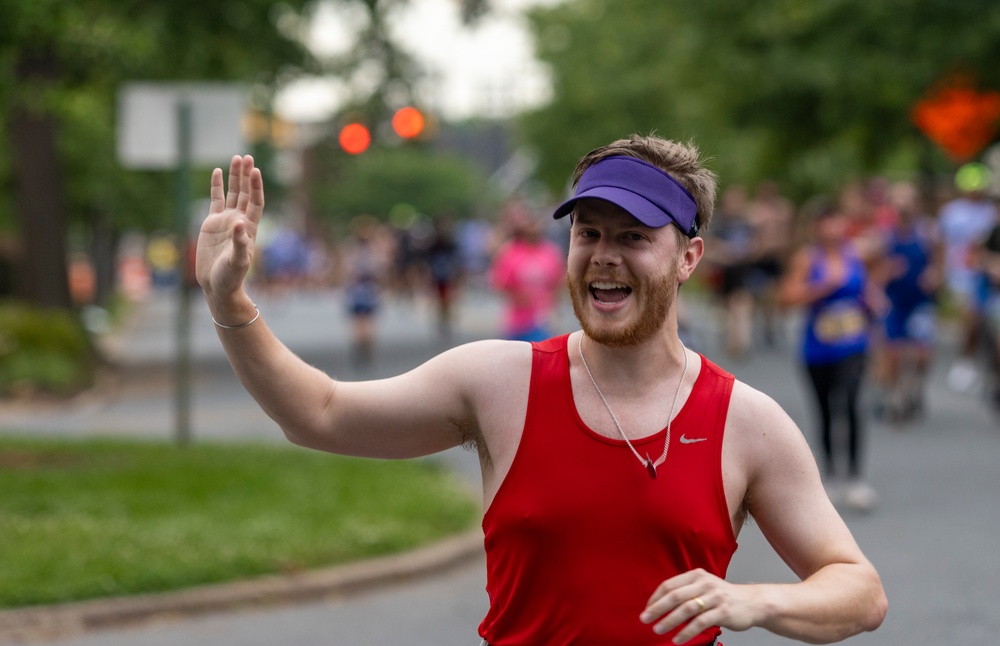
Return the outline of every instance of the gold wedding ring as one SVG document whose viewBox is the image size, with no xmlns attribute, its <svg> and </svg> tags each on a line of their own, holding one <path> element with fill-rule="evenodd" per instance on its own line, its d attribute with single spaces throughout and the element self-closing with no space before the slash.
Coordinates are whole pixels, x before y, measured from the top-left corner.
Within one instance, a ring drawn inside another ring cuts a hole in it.
<svg viewBox="0 0 1000 646">
<path fill-rule="evenodd" d="M 698 609 L 698 614 L 703 613 L 706 609 L 706 604 L 701 598 L 696 596 L 690 600 L 695 602 L 698 606 L 699 610 Z"/>
</svg>

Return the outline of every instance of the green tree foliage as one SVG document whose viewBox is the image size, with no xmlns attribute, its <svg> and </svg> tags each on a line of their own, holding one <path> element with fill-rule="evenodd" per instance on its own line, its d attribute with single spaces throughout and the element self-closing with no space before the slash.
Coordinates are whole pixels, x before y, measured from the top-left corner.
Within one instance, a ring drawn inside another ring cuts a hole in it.
<svg viewBox="0 0 1000 646">
<path fill-rule="evenodd" d="M 307 1 L 246 0 L 223 2 L 183 0 L 161 3 L 109 0 L 0 2 L 0 117 L 7 132 L 7 145 L 0 149 L 0 185 L 11 199 L 0 202 L 0 222 L 14 230 L 22 243 L 18 271 L 20 296 L 40 306 L 69 307 L 65 262 L 68 228 L 75 222 L 110 230 L 139 222 L 149 228 L 168 225 L 172 185 L 162 174 L 124 172 L 115 161 L 114 117 L 116 92 L 124 81 L 135 80 L 229 79 L 243 81 L 264 89 L 265 98 L 275 78 L 289 65 L 302 65 L 308 60 L 296 35 Z"/>
<path fill-rule="evenodd" d="M 345 9 L 345 16 L 358 24 L 350 46 L 345 53 L 319 61 L 319 66 L 325 75 L 341 78 L 355 92 L 345 102 L 332 124 L 334 136 L 322 139 L 311 148 L 310 156 L 313 160 L 307 180 L 313 211 L 330 223 L 339 226 L 357 215 L 372 215 L 384 219 L 400 207 L 428 215 L 446 214 L 458 218 L 472 216 L 489 202 L 486 179 L 469 161 L 435 150 L 428 140 L 433 139 L 436 126 L 433 115 L 426 115 L 430 122 L 416 141 L 405 142 L 392 133 L 389 123 L 396 110 L 407 105 L 422 107 L 414 89 L 424 70 L 397 42 L 390 24 L 411 0 L 330 0 Z M 352 122 L 360 122 L 372 132 L 371 148 L 354 157 L 344 153 L 336 139 L 338 129 Z M 463 23 L 472 25 L 491 9 L 489 0 L 461 0 L 460 9 Z"/>
<path fill-rule="evenodd" d="M 301 72 L 336 74 L 346 78 L 373 63 L 384 72 L 374 94 L 357 102 L 377 119 L 390 98 L 407 89 L 420 70 L 391 40 L 385 17 L 410 0 L 172 0 L 163 3 L 134 0 L 18 0 L 0 3 L 0 120 L 8 136 L 0 138 L 0 233 L 14 234 L 20 241 L 19 292 L 23 298 L 43 306 L 70 307 L 66 279 L 67 230 L 75 223 L 91 230 L 92 235 L 109 235 L 129 225 L 150 229 L 170 227 L 173 179 L 161 173 L 127 172 L 118 166 L 115 156 L 114 121 L 116 92 L 125 81 L 227 80 L 243 82 L 252 88 L 255 107 L 267 111 L 278 82 Z M 355 6 L 369 15 L 368 26 L 350 54 L 335 61 L 317 62 L 305 49 L 302 37 L 315 10 L 325 2 Z M 472 23 L 489 10 L 489 0 L 462 0 L 463 19 Z"/>
<path fill-rule="evenodd" d="M 445 214 L 457 219 L 477 215 L 477 209 L 482 206 L 487 189 L 485 179 L 476 168 L 458 157 L 431 151 L 423 147 L 406 145 L 393 148 L 376 147 L 358 156 L 349 156 L 330 145 L 317 149 L 316 175 L 323 180 L 314 182 L 313 207 L 320 215 L 332 222 L 342 224 L 359 215 L 371 215 L 385 220 L 400 205 L 429 216 Z"/>
<path fill-rule="evenodd" d="M 984 0 L 927 0 L 923 2 L 843 0 L 756 0 L 738 5 L 724 0 L 705 0 L 694 3 L 654 0 L 614 3 L 607 0 L 573 0 L 562 5 L 538 10 L 531 15 L 540 57 L 552 67 L 556 96 L 551 105 L 523 119 L 524 132 L 540 149 L 543 176 L 551 187 L 561 189 L 574 159 L 592 147 L 633 132 L 656 131 L 665 136 L 683 139 L 693 137 L 716 161 L 713 165 L 727 181 L 752 181 L 769 176 L 787 180 L 805 192 L 858 174 L 914 166 L 929 146 L 910 121 L 911 107 L 936 84 L 962 74 L 984 88 L 1000 89 L 1000 72 L 994 63 L 1000 53 L 1000 5 Z M 937 166 L 948 168 L 942 156 L 936 155 Z"/>
<path fill-rule="evenodd" d="M 664 49 L 683 50 L 684 32 L 673 34 L 667 46 L 663 25 L 676 23 L 675 3 L 650 1 L 615 3 L 583 0 L 533 12 L 533 21 L 539 57 L 552 68 L 555 98 L 550 105 L 527 116 L 523 121 L 526 138 L 538 146 L 541 155 L 540 178 L 554 190 L 562 189 L 576 159 L 592 148 L 632 132 L 658 131 L 662 135 L 676 138 L 694 134 L 686 131 L 681 115 L 690 111 L 685 104 L 692 96 L 679 90 L 682 86 L 679 76 L 686 68 L 678 65 L 674 56 L 663 56 Z"/>
<path fill-rule="evenodd" d="M 349 119 L 360 119 L 371 124 L 386 120 L 395 109 L 414 102 L 414 85 L 423 76 L 424 71 L 418 62 L 397 43 L 390 25 L 396 14 L 410 4 L 410 0 L 326 0 L 332 4 L 340 6 L 353 14 L 360 13 L 362 17 L 350 48 L 345 53 L 320 61 L 319 65 L 323 74 L 343 79 L 356 88 L 361 87 L 369 88 L 353 96 L 342 110 Z M 491 10 L 491 0 L 460 0 L 458 4 L 462 23 L 472 26 Z M 378 79 L 375 84 L 370 83 L 372 78 Z"/>
</svg>

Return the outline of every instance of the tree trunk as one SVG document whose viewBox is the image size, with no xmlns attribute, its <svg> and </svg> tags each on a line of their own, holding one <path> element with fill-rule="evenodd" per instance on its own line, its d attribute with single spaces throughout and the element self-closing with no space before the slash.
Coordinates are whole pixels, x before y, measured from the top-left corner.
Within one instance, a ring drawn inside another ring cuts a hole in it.
<svg viewBox="0 0 1000 646">
<path fill-rule="evenodd" d="M 118 235 L 111 225 L 109 216 L 102 210 L 96 210 L 92 212 L 91 227 L 92 234 L 91 247 L 91 254 L 94 264 L 96 283 L 95 296 L 94 300 L 95 304 L 104 307 L 110 305 L 117 279 L 116 259 L 118 244 Z"/>
<path fill-rule="evenodd" d="M 14 203 L 20 228 L 21 243 L 17 261 L 17 294 L 32 304 L 49 308 L 72 309 L 72 304 L 68 284 L 67 259 L 67 230 L 63 179 L 57 145 L 57 124 L 55 116 L 43 108 L 37 96 L 57 74 L 55 58 L 40 52 L 24 53 L 17 67 L 18 86 L 23 90 L 8 116 L 7 128 L 14 161 L 13 171 L 15 192 Z"/>
</svg>

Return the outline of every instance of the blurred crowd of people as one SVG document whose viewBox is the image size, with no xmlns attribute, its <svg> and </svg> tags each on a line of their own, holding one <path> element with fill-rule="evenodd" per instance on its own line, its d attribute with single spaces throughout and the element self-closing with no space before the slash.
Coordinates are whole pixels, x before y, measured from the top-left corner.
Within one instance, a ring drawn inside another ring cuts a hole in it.
<svg viewBox="0 0 1000 646">
<path fill-rule="evenodd" d="M 504 203 L 494 218 L 456 220 L 444 215 L 429 217 L 412 211 L 396 217 L 356 216 L 339 235 L 309 235 L 301 227 L 270 220 L 261 221 L 254 263 L 248 276 L 256 291 L 274 296 L 306 290 L 340 290 L 353 334 L 353 360 L 356 367 L 368 367 L 373 359 L 377 317 L 387 296 L 431 308 L 441 338 L 450 338 L 455 322 L 455 305 L 463 290 L 493 291 L 502 296 L 504 305 L 499 328 L 505 338 L 531 340 L 549 337 L 565 278 L 566 232 L 539 207 L 517 195 Z M 129 234 L 123 240 L 117 255 L 118 287 L 128 300 L 142 300 L 152 291 L 171 291 L 183 284 L 194 289 L 193 277 L 181 272 L 182 256 L 175 234 L 165 231 L 147 235 Z M 70 264 L 70 286 L 76 304 L 86 308 L 94 302 L 94 265 L 86 255 L 76 254 Z"/>
<path fill-rule="evenodd" d="M 763 182 L 751 199 L 743 186 L 733 185 L 723 191 L 707 247 L 702 276 L 720 304 L 722 334 L 725 350 L 737 358 L 756 348 L 774 346 L 785 329 L 780 323 L 780 289 L 792 279 L 792 260 L 801 248 L 820 245 L 827 228 L 836 228 L 837 248 L 852 249 L 864 265 L 871 339 L 878 361 L 872 367 L 873 375 L 895 395 L 887 400 L 886 414 L 901 419 L 920 413 L 921 401 L 909 380 L 915 374 L 924 376 L 936 338 L 937 322 L 943 316 L 955 322 L 959 337 L 959 353 L 948 373 L 948 385 L 958 392 L 996 392 L 996 379 L 991 366 L 996 334 L 998 196 L 990 195 L 991 175 L 985 166 L 969 163 L 955 175 L 955 193 L 940 200 L 922 194 L 912 182 L 890 183 L 881 178 L 847 184 L 835 195 L 818 197 L 797 208 L 780 194 L 774 182 Z M 817 221 L 834 215 L 834 225 L 820 226 Z"/>
<path fill-rule="evenodd" d="M 751 197 L 742 185 L 724 189 L 707 246 L 703 276 L 718 303 L 724 349 L 735 358 L 782 341 L 781 313 L 794 310 L 802 315 L 798 352 L 813 392 L 823 456 L 820 462 L 834 494 L 857 509 L 871 509 L 877 497 L 863 478 L 864 416 L 870 413 L 899 429 L 920 417 L 926 409 L 925 384 L 938 343 L 939 322 L 949 320 L 957 335 L 958 349 L 947 371 L 947 385 L 956 392 L 983 394 L 1000 413 L 1000 217 L 988 167 L 969 163 L 956 173 L 953 193 L 942 198 L 922 194 L 912 182 L 891 183 L 881 178 L 844 185 L 835 195 L 815 197 L 796 209 L 770 181 L 760 185 Z"/>
<path fill-rule="evenodd" d="M 912 182 L 877 179 L 846 184 L 833 194 L 793 204 L 772 180 L 752 188 L 732 184 L 722 191 L 698 275 L 717 305 L 721 346 L 733 358 L 790 345 L 788 321 L 800 321 L 797 355 L 811 387 L 823 454 L 821 464 L 833 490 L 859 509 L 871 509 L 877 497 L 863 479 L 865 417 L 873 415 L 900 429 L 926 412 L 925 384 L 935 356 L 948 361 L 946 384 L 956 392 L 981 394 L 1000 413 L 1000 217 L 989 168 L 971 163 L 957 171 L 951 194 L 929 195 Z M 520 198 L 511 198 L 493 219 L 455 221 L 449 217 L 355 218 L 342 238 L 330 243 L 279 224 L 263 223 L 252 280 L 260 291 L 341 288 L 352 325 L 354 365 L 366 368 L 373 360 L 377 316 L 386 295 L 430 303 L 442 339 L 452 335 L 456 300 L 464 289 L 491 290 L 503 296 L 504 310 L 498 326 L 505 338 L 535 341 L 552 336 L 554 317 L 565 281 L 566 231 L 551 221 L 546 210 Z M 152 287 L 171 286 L 178 255 L 167 236 L 153 236 L 145 246 Z M 686 306 L 680 302 L 680 336 L 696 350 L 706 325 L 685 319 Z M 942 357 L 937 353 L 941 321 L 957 336 L 957 353 Z M 122 270 L 126 285 L 141 284 L 134 252 Z"/>
<path fill-rule="evenodd" d="M 354 366 L 363 368 L 372 364 L 377 316 L 385 297 L 431 304 L 441 338 L 450 338 L 454 323 L 456 301 L 463 289 L 494 290 L 504 298 L 503 320 L 498 323 L 505 338 L 535 340 L 550 336 L 551 322 L 565 278 L 565 252 L 558 235 L 536 207 L 518 197 L 506 201 L 495 220 L 478 219 L 454 220 L 446 216 L 428 217 L 413 213 L 403 218 L 385 220 L 372 216 L 358 216 L 351 221 L 346 234 L 330 245 L 279 225 L 258 235 L 258 255 L 251 276 L 256 289 L 272 293 L 293 289 L 341 288 L 352 325 Z"/>
</svg>

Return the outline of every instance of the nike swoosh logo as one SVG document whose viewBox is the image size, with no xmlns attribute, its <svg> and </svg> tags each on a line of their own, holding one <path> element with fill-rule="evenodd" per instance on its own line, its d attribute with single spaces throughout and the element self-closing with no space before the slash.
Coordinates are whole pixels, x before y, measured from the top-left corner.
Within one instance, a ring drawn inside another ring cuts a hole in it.
<svg viewBox="0 0 1000 646">
<path fill-rule="evenodd" d="M 691 444 L 705 441 L 709 438 L 706 437 L 700 438 L 687 438 L 683 433 L 679 439 L 682 444 Z"/>
</svg>

